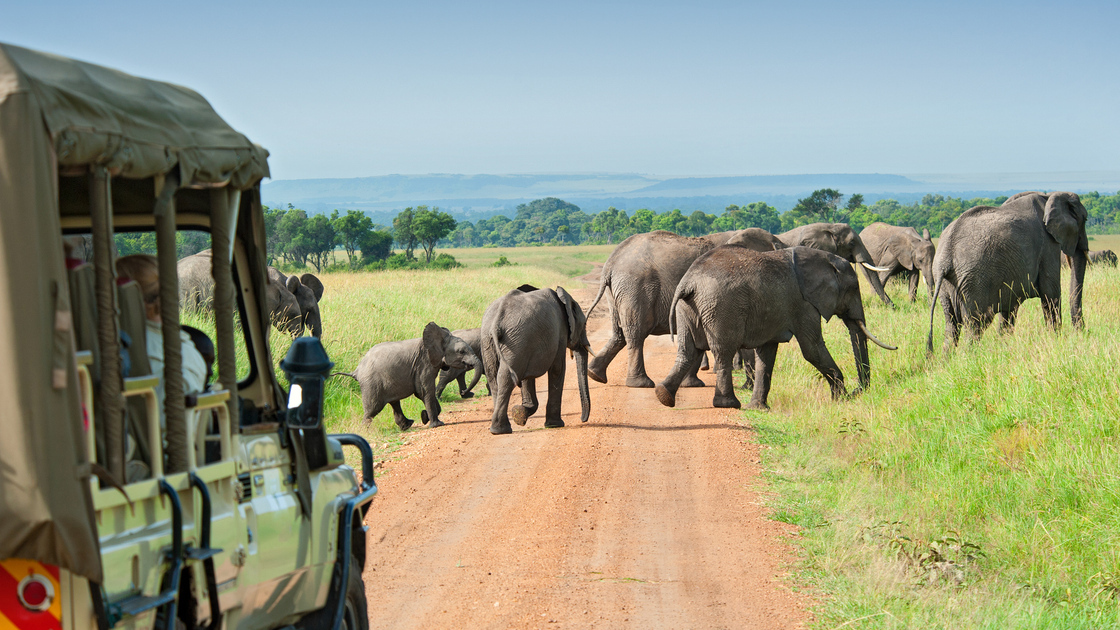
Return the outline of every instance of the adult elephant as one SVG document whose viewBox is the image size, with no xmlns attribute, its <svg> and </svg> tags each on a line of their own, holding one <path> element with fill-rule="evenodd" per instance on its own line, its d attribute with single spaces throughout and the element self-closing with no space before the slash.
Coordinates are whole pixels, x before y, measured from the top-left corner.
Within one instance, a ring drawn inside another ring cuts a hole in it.
<svg viewBox="0 0 1120 630">
<path fill-rule="evenodd" d="M 858 263 L 875 272 L 882 272 L 885 268 L 875 266 L 873 258 L 858 234 L 849 225 L 842 223 L 814 223 L 795 228 L 777 236 L 787 247 L 802 246 L 811 247 L 835 254 L 854 264 Z M 894 307 L 893 301 L 886 294 L 878 277 L 869 275 L 868 279 L 873 289 L 886 306 Z"/>
<path fill-rule="evenodd" d="M 592 360 L 588 368 L 589 378 L 607 384 L 607 367 L 625 346 L 628 350 L 627 386 L 641 388 L 654 387 L 654 382 L 646 373 L 644 362 L 644 343 L 647 336 L 669 334 L 669 307 L 678 282 L 696 258 L 717 246 L 735 239 L 742 247 L 776 247 L 772 236 L 762 230 L 753 229 L 723 232 L 697 238 L 681 236 L 662 230 L 629 236 L 611 253 L 602 270 L 599 291 L 588 310 L 588 316 L 609 290 L 612 299 L 607 301 L 611 323 L 611 336 L 603 349 Z M 682 384 L 687 387 L 704 386 L 703 382 L 692 373 Z"/>
<path fill-rule="evenodd" d="M 1082 295 L 1088 248 L 1085 226 L 1087 212 L 1077 194 L 1069 192 L 1025 192 L 1014 195 L 998 207 L 978 206 L 966 211 L 949 225 L 942 234 L 934 261 L 935 302 L 931 307 L 927 350 L 932 353 L 933 319 L 938 295 L 945 317 L 945 350 L 958 344 L 961 327 L 967 327 L 971 338 L 977 339 L 998 313 L 1004 332 L 1013 328 L 1019 306 L 1026 299 L 1041 297 L 1045 322 L 1056 331 L 1061 326 L 1061 254 L 1069 255 L 1071 270 L 1070 293 L 1071 323 L 1078 328 L 1082 327 Z"/>
<path fill-rule="evenodd" d="M 511 291 L 490 304 L 483 315 L 481 330 L 482 359 L 493 398 L 493 411 L 490 429 L 492 434 L 507 434 L 512 432 L 508 407 L 513 387 L 520 384 L 523 402 L 512 411 L 512 420 L 522 427 L 538 407 L 534 379 L 548 374 L 548 398 L 544 427 L 562 427 L 561 407 L 568 352 L 574 353 L 578 387 L 581 400 L 581 422 L 587 422 L 590 411 L 590 400 L 587 381 L 589 345 L 586 335 L 586 317 L 579 305 L 563 288 L 528 290 L 529 286 Z"/>
<path fill-rule="evenodd" d="M 269 266 L 266 290 L 266 303 L 271 320 L 276 329 L 292 337 L 300 336 L 305 326 L 318 338 L 322 332 L 322 321 L 318 303 L 325 289 L 318 278 L 308 272 L 300 277 L 288 277 Z M 196 310 L 209 310 L 213 304 L 212 252 L 208 249 L 178 261 L 177 268 L 179 279 L 179 300 L 181 308 Z"/>
<path fill-rule="evenodd" d="M 875 266 L 889 270 L 877 272 L 880 283 L 885 286 L 891 277 L 899 276 L 908 280 L 910 302 L 916 302 L 920 276 L 924 277 L 931 299 L 934 291 L 932 264 L 936 251 L 927 229 L 920 236 L 914 228 L 895 226 L 881 222 L 876 222 L 867 226 L 859 233 L 859 237 L 872 257 Z M 872 282 L 872 271 L 864 266 L 863 271 L 868 281 Z"/>
<path fill-rule="evenodd" d="M 710 349 L 713 353 L 716 382 L 713 406 L 740 408 L 732 383 L 732 359 L 739 348 L 756 348 L 754 391 L 748 408 L 765 409 L 778 345 L 796 336 L 802 355 L 828 380 L 834 400 L 847 394 L 842 373 L 829 353 L 822 336 L 821 318 L 839 317 L 848 327 L 861 389 L 870 385 L 871 372 L 867 339 L 887 349 L 896 349 L 877 340 L 867 329 L 856 272 L 844 258 L 816 249 L 801 246 L 769 252 L 759 252 L 727 245 L 700 256 L 678 284 L 672 304 L 679 351 L 672 372 L 654 389 L 660 403 L 670 407 L 675 406 L 675 395 L 684 376 L 700 361 L 700 351 Z"/>
</svg>

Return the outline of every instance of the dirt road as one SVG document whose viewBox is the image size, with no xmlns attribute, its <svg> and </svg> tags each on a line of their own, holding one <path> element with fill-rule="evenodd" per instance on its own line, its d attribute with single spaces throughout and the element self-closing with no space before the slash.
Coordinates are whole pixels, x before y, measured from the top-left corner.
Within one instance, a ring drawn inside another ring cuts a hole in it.
<svg viewBox="0 0 1120 630">
<path fill-rule="evenodd" d="M 408 444 L 378 474 L 379 491 L 366 521 L 370 528 L 366 579 L 371 628 L 768 628 L 797 628 L 807 619 L 805 597 L 792 592 L 782 578 L 791 555 L 784 538 L 791 528 L 766 519 L 758 497 L 759 452 L 750 432 L 727 411 L 710 408 L 712 388 L 681 389 L 675 409 L 662 408 L 650 390 L 625 388 L 625 351 L 609 366 L 607 386 L 591 382 L 592 414 L 588 424 L 579 423 L 579 399 L 571 366 L 564 394 L 564 429 L 543 429 L 545 383 L 539 383 L 540 412 L 511 435 L 491 436 L 488 431 L 492 400 L 486 396 L 444 407 L 445 428 L 412 430 Z M 656 379 L 669 372 L 676 351 L 667 337 L 652 337 L 646 344 L 647 371 Z M 601 303 L 588 326 L 593 349 L 603 347 L 607 323 Z M 583 279 L 589 284 L 568 283 L 582 305 L 588 306 L 598 285 L 597 270 Z"/>
</svg>

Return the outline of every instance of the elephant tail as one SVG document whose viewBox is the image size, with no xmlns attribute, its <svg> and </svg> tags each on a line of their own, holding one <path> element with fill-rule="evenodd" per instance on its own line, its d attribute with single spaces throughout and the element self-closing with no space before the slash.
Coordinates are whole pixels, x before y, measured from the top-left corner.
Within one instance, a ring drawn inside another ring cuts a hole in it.
<svg viewBox="0 0 1120 630">
<path fill-rule="evenodd" d="M 501 343 L 503 336 L 502 330 L 496 325 L 490 340 L 498 363 L 495 367 L 495 378 L 499 378 L 497 370 L 499 364 L 504 360 L 513 378 L 516 385 L 520 385 L 521 381 L 520 376 L 516 374 L 513 368 L 513 356 L 509 348 L 505 344 Z M 491 377 L 488 374 L 488 382 Z"/>
<path fill-rule="evenodd" d="M 944 275 L 942 275 L 937 278 L 936 282 L 930 310 L 930 324 L 927 339 L 927 356 L 931 356 L 933 353 L 933 321 L 936 307 L 938 303 L 938 298 L 944 279 Z"/>
<path fill-rule="evenodd" d="M 590 318 L 592 312 L 604 294 L 606 290 L 610 285 L 610 274 L 605 266 L 601 275 L 600 284 L 598 293 L 590 306 L 586 312 L 586 317 Z"/>
<path fill-rule="evenodd" d="M 334 372 L 329 375 L 328 378 L 336 376 L 346 376 L 351 378 L 360 383 L 355 375 L 351 373 L 343 372 Z"/>
<path fill-rule="evenodd" d="M 677 302 L 681 300 L 687 300 L 692 297 L 694 290 L 690 283 L 687 287 L 683 280 L 678 286 L 675 292 L 668 312 L 670 336 L 671 341 L 675 342 L 676 324 L 675 310 Z"/>
</svg>

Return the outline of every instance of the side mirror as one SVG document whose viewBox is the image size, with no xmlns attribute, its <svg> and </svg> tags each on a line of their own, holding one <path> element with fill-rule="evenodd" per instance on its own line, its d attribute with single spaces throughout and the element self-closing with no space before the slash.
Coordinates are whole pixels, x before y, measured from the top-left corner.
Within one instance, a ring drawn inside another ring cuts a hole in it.
<svg viewBox="0 0 1120 630">
<path fill-rule="evenodd" d="M 324 385 L 326 379 L 334 365 L 329 359 L 321 341 L 315 337 L 301 337 L 294 340 L 284 360 L 279 363 L 287 376 L 290 384 L 287 417 L 287 428 L 298 432 L 310 470 L 317 470 L 330 464 L 325 432 L 322 425 Z"/>
</svg>

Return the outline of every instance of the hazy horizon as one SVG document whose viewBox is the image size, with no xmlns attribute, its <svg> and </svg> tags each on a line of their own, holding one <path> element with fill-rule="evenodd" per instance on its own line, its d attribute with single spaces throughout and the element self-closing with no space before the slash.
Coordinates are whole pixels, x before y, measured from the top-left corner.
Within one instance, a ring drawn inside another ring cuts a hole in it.
<svg viewBox="0 0 1120 630">
<path fill-rule="evenodd" d="M 66 0 L 6 6 L 0 40 L 195 88 L 237 129 L 270 150 L 274 179 L 348 178 L 403 173 L 623 173 L 678 177 L 840 173 L 958 174 L 1107 172 L 1120 170 L 1120 126 L 1115 123 L 1120 84 L 1113 80 L 1120 57 L 1120 3 L 1084 0 L 1066 2 L 954 1 L 934 4 L 806 1 L 781 3 L 578 2 L 548 5 L 511 2 L 334 3 L 314 6 L 283 2 L 199 3 L 188 11 L 133 1 L 92 4 Z"/>
</svg>

